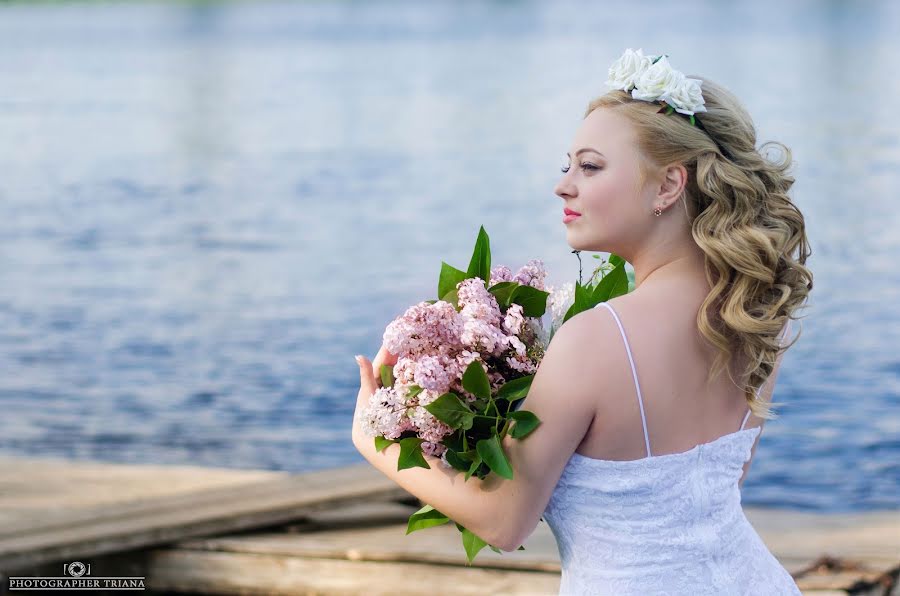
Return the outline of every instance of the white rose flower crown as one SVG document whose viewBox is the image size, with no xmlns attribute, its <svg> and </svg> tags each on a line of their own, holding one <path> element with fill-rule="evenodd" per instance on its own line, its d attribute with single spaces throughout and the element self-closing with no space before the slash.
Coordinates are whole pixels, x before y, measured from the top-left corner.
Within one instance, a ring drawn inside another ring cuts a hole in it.
<svg viewBox="0 0 900 596">
<path fill-rule="evenodd" d="M 730 153 L 709 133 L 695 114 L 707 111 L 701 88 L 702 80 L 685 77 L 683 73 L 672 68 L 667 59 L 667 55 L 644 55 L 641 48 L 636 51 L 629 48 L 609 67 L 606 85 L 612 88 L 631 93 L 633 99 L 663 104 L 658 113 L 672 114 L 674 112 L 687 116 L 690 124 L 702 130 L 715 144 L 725 158 L 732 159 Z"/>
</svg>

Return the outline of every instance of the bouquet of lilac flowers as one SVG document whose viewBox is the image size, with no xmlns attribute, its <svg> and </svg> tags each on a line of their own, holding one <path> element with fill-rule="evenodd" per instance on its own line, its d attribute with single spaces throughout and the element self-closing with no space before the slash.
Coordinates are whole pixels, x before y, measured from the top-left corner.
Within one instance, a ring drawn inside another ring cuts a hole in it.
<svg viewBox="0 0 900 596">
<path fill-rule="evenodd" d="M 613 256 L 609 273 L 602 266 L 592 275 L 603 274 L 597 284 L 576 282 L 574 288 L 557 291 L 545 286 L 546 272 L 540 259 L 531 260 L 515 274 L 506 266 L 491 267 L 489 235 L 481 227 L 467 272 L 442 263 L 438 286 L 438 299 L 417 303 L 388 325 L 383 336 L 384 347 L 398 358 L 394 366 L 380 366 L 381 387 L 373 394 L 359 421 L 365 434 L 372 436 L 379 452 L 392 443 L 400 443 L 398 470 L 414 467 L 431 468 L 423 455 L 441 458 L 442 465 L 464 472 L 467 481 L 473 474 L 482 479 L 492 472 L 511 480 L 514 473 L 501 443 L 507 435 L 522 440 L 541 424 L 534 413 L 519 409 L 553 334 L 568 318 L 605 300 L 628 291 L 623 259 Z M 406 533 L 450 522 L 449 518 L 427 505 L 410 517 Z M 502 552 L 457 523 L 469 563 L 485 545 Z M 553 314 L 548 328 L 542 323 L 549 301 Z"/>
</svg>

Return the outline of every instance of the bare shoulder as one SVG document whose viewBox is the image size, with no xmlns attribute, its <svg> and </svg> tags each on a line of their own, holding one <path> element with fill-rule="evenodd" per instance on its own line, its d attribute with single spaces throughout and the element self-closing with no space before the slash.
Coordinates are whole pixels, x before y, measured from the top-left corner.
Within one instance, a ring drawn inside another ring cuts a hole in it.
<svg viewBox="0 0 900 596">
<path fill-rule="evenodd" d="M 618 346 L 621 342 L 620 331 L 615 319 L 607 309 L 599 305 L 594 308 L 577 314 L 562 325 L 555 335 L 548 350 L 555 352 L 556 357 L 568 363 L 567 371 L 578 371 L 579 381 L 590 394 L 596 396 L 598 386 L 602 387 L 621 370 L 620 362 L 613 358 L 606 357 L 610 351 L 610 346 Z M 618 314 L 623 304 L 630 304 L 632 300 L 624 300 L 628 295 L 612 299 L 609 303 Z M 632 310 L 634 306 L 628 306 L 626 310 Z"/>
</svg>

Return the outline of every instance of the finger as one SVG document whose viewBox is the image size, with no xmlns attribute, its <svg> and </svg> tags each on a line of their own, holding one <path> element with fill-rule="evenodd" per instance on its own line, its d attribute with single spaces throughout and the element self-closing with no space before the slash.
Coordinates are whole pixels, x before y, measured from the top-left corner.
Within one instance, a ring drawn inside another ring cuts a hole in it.
<svg viewBox="0 0 900 596">
<path fill-rule="evenodd" d="M 363 356 L 360 355 L 356 357 L 360 367 L 360 381 L 361 391 L 365 391 L 367 395 L 374 393 L 377 389 L 376 377 L 373 372 L 373 367 L 371 362 Z"/>
</svg>

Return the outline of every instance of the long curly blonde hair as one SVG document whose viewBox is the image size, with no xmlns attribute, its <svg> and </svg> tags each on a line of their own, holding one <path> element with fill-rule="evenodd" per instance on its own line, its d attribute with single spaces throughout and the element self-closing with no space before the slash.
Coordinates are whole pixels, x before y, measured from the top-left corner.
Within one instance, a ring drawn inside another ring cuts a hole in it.
<svg viewBox="0 0 900 596">
<path fill-rule="evenodd" d="M 787 194 L 795 180 L 789 172 L 792 161 L 791 151 L 779 142 L 766 142 L 757 149 L 755 128 L 748 112 L 731 92 L 707 79 L 689 74 L 700 81 L 707 111 L 697 114 L 702 129 L 680 114 L 659 114 L 660 104 L 633 99 L 629 93 L 616 89 L 590 102 L 585 117 L 598 108 L 610 108 L 627 117 L 636 130 L 639 147 L 648 162 L 657 166 L 682 163 L 689 174 L 683 198 L 694 240 L 705 254 L 705 274 L 711 288 L 696 317 L 699 331 L 717 350 L 707 383 L 726 369 L 733 383 L 742 388 L 753 415 L 766 419 L 776 418 L 770 406 L 756 398 L 756 392 L 772 374 L 778 355 L 793 345 L 800 336 L 782 347 L 778 335 L 795 311 L 802 308 L 813 286 L 813 274 L 804 264 L 811 253 L 806 234 L 804 217 Z M 764 154 L 769 147 L 780 148 L 781 160 L 771 160 Z M 732 375 L 731 363 L 736 365 L 740 382 Z"/>
</svg>

